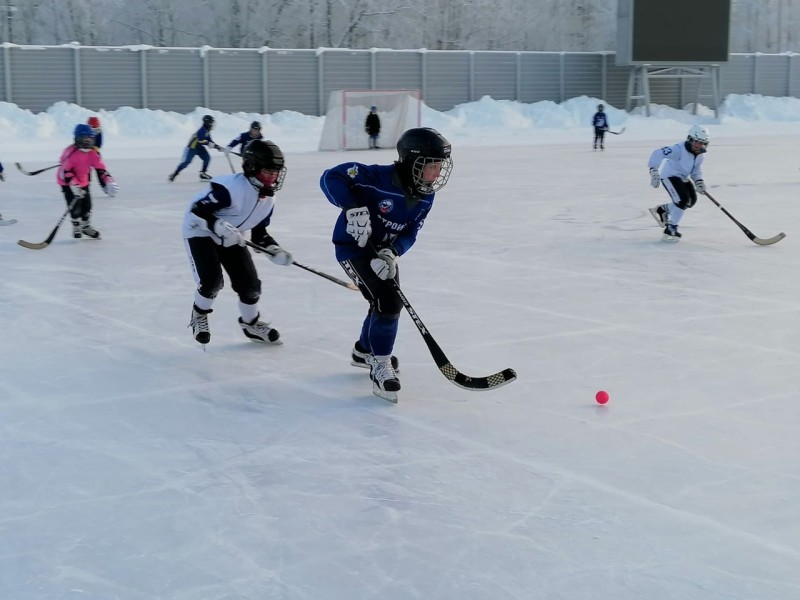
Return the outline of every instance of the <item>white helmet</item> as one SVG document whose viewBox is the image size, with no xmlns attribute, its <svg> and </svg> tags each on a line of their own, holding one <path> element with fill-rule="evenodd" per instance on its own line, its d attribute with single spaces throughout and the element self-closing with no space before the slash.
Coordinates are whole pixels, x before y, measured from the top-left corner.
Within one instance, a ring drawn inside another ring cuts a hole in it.
<svg viewBox="0 0 800 600">
<path fill-rule="evenodd" d="M 708 130 L 706 127 L 699 125 L 693 125 L 690 129 L 687 136 L 687 141 L 691 143 L 693 141 L 699 142 L 702 146 L 702 151 L 704 152 L 710 141 L 710 135 Z"/>
</svg>

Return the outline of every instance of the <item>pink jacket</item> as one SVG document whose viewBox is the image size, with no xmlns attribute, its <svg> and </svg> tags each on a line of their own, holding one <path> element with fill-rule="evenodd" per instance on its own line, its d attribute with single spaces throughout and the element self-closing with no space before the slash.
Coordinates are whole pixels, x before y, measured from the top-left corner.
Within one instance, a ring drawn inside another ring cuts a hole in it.
<svg viewBox="0 0 800 600">
<path fill-rule="evenodd" d="M 62 186 L 69 185 L 84 187 L 89 186 L 92 167 L 97 170 L 102 184 L 105 185 L 111 177 L 106 171 L 106 167 L 99 153 L 93 149 L 87 152 L 82 152 L 74 144 L 67 147 L 62 153 L 60 160 L 60 166 L 57 172 L 57 183 Z"/>
</svg>

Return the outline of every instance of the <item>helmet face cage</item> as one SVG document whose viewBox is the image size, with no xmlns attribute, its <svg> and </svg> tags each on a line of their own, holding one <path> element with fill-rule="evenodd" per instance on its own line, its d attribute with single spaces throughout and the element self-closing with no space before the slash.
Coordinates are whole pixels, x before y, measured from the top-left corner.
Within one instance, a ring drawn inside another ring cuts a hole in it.
<svg viewBox="0 0 800 600">
<path fill-rule="evenodd" d="M 205 115 L 202 120 L 203 126 L 210 130 L 213 126 L 215 121 L 213 117 L 209 115 Z"/>
<path fill-rule="evenodd" d="M 286 174 L 286 168 L 283 155 L 277 145 L 259 140 L 254 140 L 247 145 L 243 153 L 243 159 L 242 166 L 244 175 L 256 186 L 276 191 L 281 190 Z"/>
<path fill-rule="evenodd" d="M 80 124 L 75 127 L 73 135 L 74 135 L 74 143 L 79 149 L 87 151 L 94 147 L 95 136 L 92 128 L 87 124 Z"/>
<path fill-rule="evenodd" d="M 438 131 L 430 128 L 415 128 L 407 131 L 398 139 L 397 148 L 401 166 L 415 193 L 429 194 L 439 190 L 447 183 L 452 170 L 451 145 Z M 435 179 L 430 180 L 430 170 L 427 179 L 425 176 L 426 168 L 434 164 L 439 165 L 440 169 Z"/>
<path fill-rule="evenodd" d="M 705 127 L 699 126 L 693 126 L 690 130 L 687 137 L 687 141 L 691 144 L 693 148 L 700 151 L 701 153 L 706 152 L 708 146 L 710 142 L 709 132 Z"/>
<path fill-rule="evenodd" d="M 436 192 L 445 186 L 451 173 L 453 164 L 451 156 L 443 159 L 419 156 L 415 159 L 410 167 L 411 175 L 415 189 L 422 194 L 428 194 Z M 440 164 L 441 168 L 437 177 L 432 181 L 426 181 L 424 175 L 426 166 Z"/>
</svg>

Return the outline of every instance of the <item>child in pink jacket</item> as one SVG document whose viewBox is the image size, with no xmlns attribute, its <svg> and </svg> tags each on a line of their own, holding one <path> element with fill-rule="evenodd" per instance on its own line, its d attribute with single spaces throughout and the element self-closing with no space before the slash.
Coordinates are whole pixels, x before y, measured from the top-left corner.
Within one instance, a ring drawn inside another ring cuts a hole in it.
<svg viewBox="0 0 800 600">
<path fill-rule="evenodd" d="M 74 130 L 74 143 L 66 148 L 61 155 L 59 168 L 57 172 L 57 182 L 61 188 L 70 211 L 73 228 L 73 237 L 79 239 L 84 235 L 97 240 L 101 233 L 90 224 L 92 202 L 89 187 L 92 167 L 96 170 L 105 193 L 113 198 L 119 191 L 119 187 L 106 169 L 104 162 L 94 147 L 94 132 L 88 124 L 78 124 Z"/>
</svg>

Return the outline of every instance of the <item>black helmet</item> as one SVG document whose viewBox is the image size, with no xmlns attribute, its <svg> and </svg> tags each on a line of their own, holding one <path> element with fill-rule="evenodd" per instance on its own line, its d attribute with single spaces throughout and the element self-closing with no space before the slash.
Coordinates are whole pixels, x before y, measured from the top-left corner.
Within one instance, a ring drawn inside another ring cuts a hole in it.
<svg viewBox="0 0 800 600">
<path fill-rule="evenodd" d="M 604 106 L 603 104 L 599 104 L 597 107 L 598 112 L 603 112 L 604 110 Z"/>
<path fill-rule="evenodd" d="M 431 128 L 413 128 L 402 134 L 397 143 L 397 149 L 399 156 L 398 164 L 401 176 L 414 194 L 429 194 L 439 190 L 447 183 L 453 166 L 451 155 L 451 144 L 438 132 Z M 437 163 L 441 165 L 441 169 L 434 181 L 427 181 L 423 174 L 425 167 L 432 163 Z"/>
<path fill-rule="evenodd" d="M 258 190 L 264 195 L 271 196 L 281 188 L 286 174 L 286 169 L 284 156 L 281 150 L 274 142 L 267 140 L 253 140 L 246 145 L 242 154 L 242 165 L 243 173 Z M 276 177 L 265 175 L 264 171 L 278 172 Z"/>
<path fill-rule="evenodd" d="M 209 115 L 205 115 L 202 119 L 203 126 L 209 129 L 212 127 L 215 122 L 215 120 L 213 116 Z"/>
<path fill-rule="evenodd" d="M 253 121 L 250 126 L 250 129 L 256 129 L 260 130 L 261 128 L 261 123 L 258 121 Z"/>
</svg>

